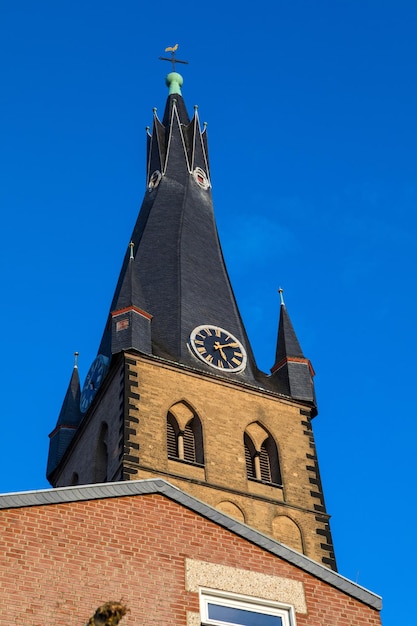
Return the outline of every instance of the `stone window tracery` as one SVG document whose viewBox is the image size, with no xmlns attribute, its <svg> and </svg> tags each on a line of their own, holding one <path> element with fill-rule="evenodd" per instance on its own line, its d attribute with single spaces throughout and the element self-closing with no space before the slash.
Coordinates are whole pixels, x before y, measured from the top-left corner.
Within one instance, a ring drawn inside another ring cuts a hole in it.
<svg viewBox="0 0 417 626">
<path fill-rule="evenodd" d="M 204 452 L 202 427 L 201 422 L 197 414 L 193 411 L 184 403 L 177 403 L 168 411 L 167 418 L 167 449 L 169 458 L 199 465 L 204 465 Z"/>
</svg>

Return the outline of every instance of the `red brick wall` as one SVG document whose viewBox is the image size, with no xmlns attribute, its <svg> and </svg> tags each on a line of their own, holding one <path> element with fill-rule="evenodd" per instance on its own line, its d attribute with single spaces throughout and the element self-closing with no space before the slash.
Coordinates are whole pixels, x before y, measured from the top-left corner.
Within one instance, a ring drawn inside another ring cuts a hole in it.
<svg viewBox="0 0 417 626">
<path fill-rule="evenodd" d="M 185 626 L 186 611 L 199 611 L 197 594 L 184 591 L 184 561 L 186 557 L 299 580 L 304 583 L 308 615 L 297 614 L 297 626 L 380 626 L 379 613 L 257 547 L 160 495 L 148 495 L 14 509 L 0 511 L 0 606 L 1 623 L 35 626 L 84 625 L 97 607 L 106 600 L 124 600 L 131 610 L 121 624 L 132 625 Z"/>
</svg>

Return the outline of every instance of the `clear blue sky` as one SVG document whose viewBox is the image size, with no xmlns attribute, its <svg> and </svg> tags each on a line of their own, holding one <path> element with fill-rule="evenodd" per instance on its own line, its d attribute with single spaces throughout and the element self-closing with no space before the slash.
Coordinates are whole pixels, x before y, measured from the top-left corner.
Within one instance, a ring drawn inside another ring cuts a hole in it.
<svg viewBox="0 0 417 626">
<path fill-rule="evenodd" d="M 228 268 L 259 366 L 267 371 L 273 365 L 279 304 L 277 288 L 283 286 L 287 306 L 304 351 L 315 367 L 319 412 L 314 424 L 327 506 L 330 513 L 340 573 L 384 597 L 383 626 L 413 626 L 409 599 L 414 597 L 416 456 L 417 427 L 412 404 L 417 380 L 415 301 L 417 171 L 416 4 L 415 0 L 262 0 L 245 8 L 241 2 L 157 2 L 93 0 L 3 0 L 0 4 L 0 255 L 2 271 L 0 318 L 2 333 L 1 381 L 2 385 L 0 492 L 44 488 L 49 432 L 53 429 L 72 370 L 74 350 L 79 350 L 81 379 L 95 356 L 122 260 L 144 191 L 145 126 L 151 123 L 153 105 L 162 114 L 166 97 L 164 78 L 169 66 L 157 60 L 166 46 L 180 42 L 179 58 L 185 58 L 183 94 L 190 110 L 197 103 L 201 119 L 208 124 L 216 216 Z"/>
</svg>

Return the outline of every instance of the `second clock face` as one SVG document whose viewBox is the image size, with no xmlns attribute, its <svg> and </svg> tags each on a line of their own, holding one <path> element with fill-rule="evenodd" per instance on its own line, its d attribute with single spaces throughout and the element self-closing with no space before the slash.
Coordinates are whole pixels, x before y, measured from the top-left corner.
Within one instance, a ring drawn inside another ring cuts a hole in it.
<svg viewBox="0 0 417 626">
<path fill-rule="evenodd" d="M 203 361 L 209 365 L 219 370 L 237 372 L 241 371 L 245 368 L 247 358 L 246 353 L 241 343 L 229 332 L 219 327 L 210 325 L 202 325 L 195 328 L 190 335 L 190 344 L 194 354 Z"/>
<path fill-rule="evenodd" d="M 99 354 L 95 359 L 92 364 L 86 377 L 81 394 L 80 403 L 80 409 L 82 413 L 85 413 L 90 405 L 103 379 L 107 372 L 109 361 L 108 357 L 101 354 Z"/>
</svg>

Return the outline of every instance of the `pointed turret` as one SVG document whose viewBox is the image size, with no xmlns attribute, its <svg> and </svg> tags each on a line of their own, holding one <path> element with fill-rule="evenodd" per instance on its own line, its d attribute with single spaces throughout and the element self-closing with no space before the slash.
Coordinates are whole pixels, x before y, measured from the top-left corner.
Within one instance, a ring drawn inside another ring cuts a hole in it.
<svg viewBox="0 0 417 626">
<path fill-rule="evenodd" d="M 76 351 L 74 366 L 68 387 L 55 428 L 49 436 L 50 440 L 47 469 L 47 477 L 49 478 L 52 473 L 59 463 L 70 443 L 81 420 L 82 416 L 80 409 L 80 385 L 78 369 L 78 354 Z"/>
<path fill-rule="evenodd" d="M 279 288 L 280 300 L 280 314 L 275 363 L 271 370 L 272 374 L 271 378 L 276 380 L 281 392 L 297 400 L 306 401 L 312 404 L 316 412 L 316 401 L 313 381 L 314 371 L 310 362 L 304 355 L 294 329 L 285 305 L 283 297 L 283 290 Z"/>
</svg>

